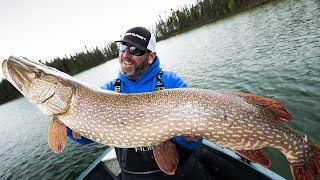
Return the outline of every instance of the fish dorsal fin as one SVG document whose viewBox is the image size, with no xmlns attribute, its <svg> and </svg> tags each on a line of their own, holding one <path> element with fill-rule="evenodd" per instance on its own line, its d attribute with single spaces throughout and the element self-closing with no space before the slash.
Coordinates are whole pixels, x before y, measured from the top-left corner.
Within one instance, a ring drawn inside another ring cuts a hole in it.
<svg viewBox="0 0 320 180">
<path fill-rule="evenodd" d="M 163 172 L 169 175 L 174 175 L 178 165 L 178 160 L 179 158 L 176 146 L 169 140 L 163 142 L 158 145 L 153 147 L 153 153 L 158 166 Z"/>
<path fill-rule="evenodd" d="M 250 102 L 254 103 L 267 109 L 274 115 L 275 115 L 276 119 L 282 121 L 290 121 L 292 117 L 291 118 L 291 114 L 289 114 L 280 102 L 274 99 L 268 97 L 258 96 L 253 94 L 247 93 L 241 93 L 237 92 L 235 94 L 245 99 Z"/>
<path fill-rule="evenodd" d="M 240 156 L 253 162 L 258 163 L 267 168 L 269 168 L 271 166 L 271 162 L 265 151 L 263 149 L 259 149 L 257 150 L 236 150 L 235 152 L 240 155 Z"/>
<path fill-rule="evenodd" d="M 56 116 L 53 116 L 53 117 L 48 129 L 48 143 L 50 147 L 53 151 L 54 153 L 58 153 L 62 151 L 65 146 L 67 138 L 67 127 L 63 124 L 60 121 Z"/>
</svg>

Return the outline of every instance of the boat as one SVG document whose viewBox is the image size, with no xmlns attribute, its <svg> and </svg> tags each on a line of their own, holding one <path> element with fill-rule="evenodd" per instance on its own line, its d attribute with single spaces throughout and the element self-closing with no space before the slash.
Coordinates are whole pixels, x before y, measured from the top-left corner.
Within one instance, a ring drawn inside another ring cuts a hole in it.
<svg viewBox="0 0 320 180">
<path fill-rule="evenodd" d="M 204 139 L 201 146 L 199 148 L 204 154 L 206 158 L 206 171 L 211 171 L 211 174 L 214 174 L 214 179 L 257 179 L 261 180 L 268 179 L 284 180 L 285 178 L 268 169 L 264 167 L 259 164 L 251 162 L 243 158 L 238 155 L 233 151 L 227 148 L 222 148 L 218 146 L 214 143 Z M 117 177 L 121 171 L 120 167 L 117 160 L 114 148 L 110 147 L 102 154 L 84 171 L 81 174 L 76 180 L 98 180 L 102 179 L 107 180 L 112 180 L 117 179 Z"/>
</svg>

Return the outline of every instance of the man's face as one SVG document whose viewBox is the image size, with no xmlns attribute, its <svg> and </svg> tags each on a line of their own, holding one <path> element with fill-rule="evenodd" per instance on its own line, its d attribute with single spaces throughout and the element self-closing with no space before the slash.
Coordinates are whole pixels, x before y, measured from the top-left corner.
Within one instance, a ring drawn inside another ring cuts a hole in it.
<svg viewBox="0 0 320 180">
<path fill-rule="evenodd" d="M 133 80 L 136 80 L 151 66 L 149 65 L 153 63 L 154 56 L 155 58 L 155 53 L 146 52 L 146 53 L 141 56 L 139 56 L 131 55 L 128 49 L 126 49 L 125 52 L 119 52 L 119 59 L 121 71 L 126 77 Z"/>
</svg>

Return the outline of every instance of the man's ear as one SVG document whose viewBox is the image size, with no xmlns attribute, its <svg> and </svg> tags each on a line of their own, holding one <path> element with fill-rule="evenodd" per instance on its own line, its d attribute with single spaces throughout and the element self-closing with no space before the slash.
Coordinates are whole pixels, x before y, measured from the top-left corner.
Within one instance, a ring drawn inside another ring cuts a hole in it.
<svg viewBox="0 0 320 180">
<path fill-rule="evenodd" d="M 152 64 L 154 61 L 156 57 L 156 52 L 151 52 L 149 55 L 149 59 L 148 60 L 149 64 Z"/>
</svg>

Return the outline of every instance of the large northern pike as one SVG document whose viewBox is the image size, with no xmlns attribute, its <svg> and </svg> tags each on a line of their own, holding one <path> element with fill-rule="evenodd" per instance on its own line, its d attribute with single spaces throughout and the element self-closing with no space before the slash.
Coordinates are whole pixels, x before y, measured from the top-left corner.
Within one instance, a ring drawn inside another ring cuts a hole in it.
<svg viewBox="0 0 320 180">
<path fill-rule="evenodd" d="M 62 151 L 66 141 L 66 126 L 70 127 L 74 132 L 100 143 L 113 146 L 126 148 L 135 147 L 152 146 L 158 166 L 167 174 L 173 174 L 178 164 L 176 149 L 168 140 L 174 136 L 201 137 L 214 142 L 221 147 L 228 147 L 248 159 L 268 167 L 271 163 L 262 148 L 269 146 L 280 150 L 286 157 L 290 164 L 291 170 L 295 179 L 316 179 L 320 172 L 320 144 L 314 142 L 304 134 L 286 126 L 281 122 L 290 120 L 291 116 L 278 101 L 265 97 L 243 93 L 221 92 L 199 89 L 173 89 L 154 92 L 134 94 L 123 94 L 91 87 L 80 82 L 68 75 L 53 68 L 22 58 L 10 57 L 2 62 L 2 68 L 5 76 L 29 101 L 38 106 L 44 113 L 54 116 L 49 128 L 49 145 L 55 152 Z"/>
</svg>

